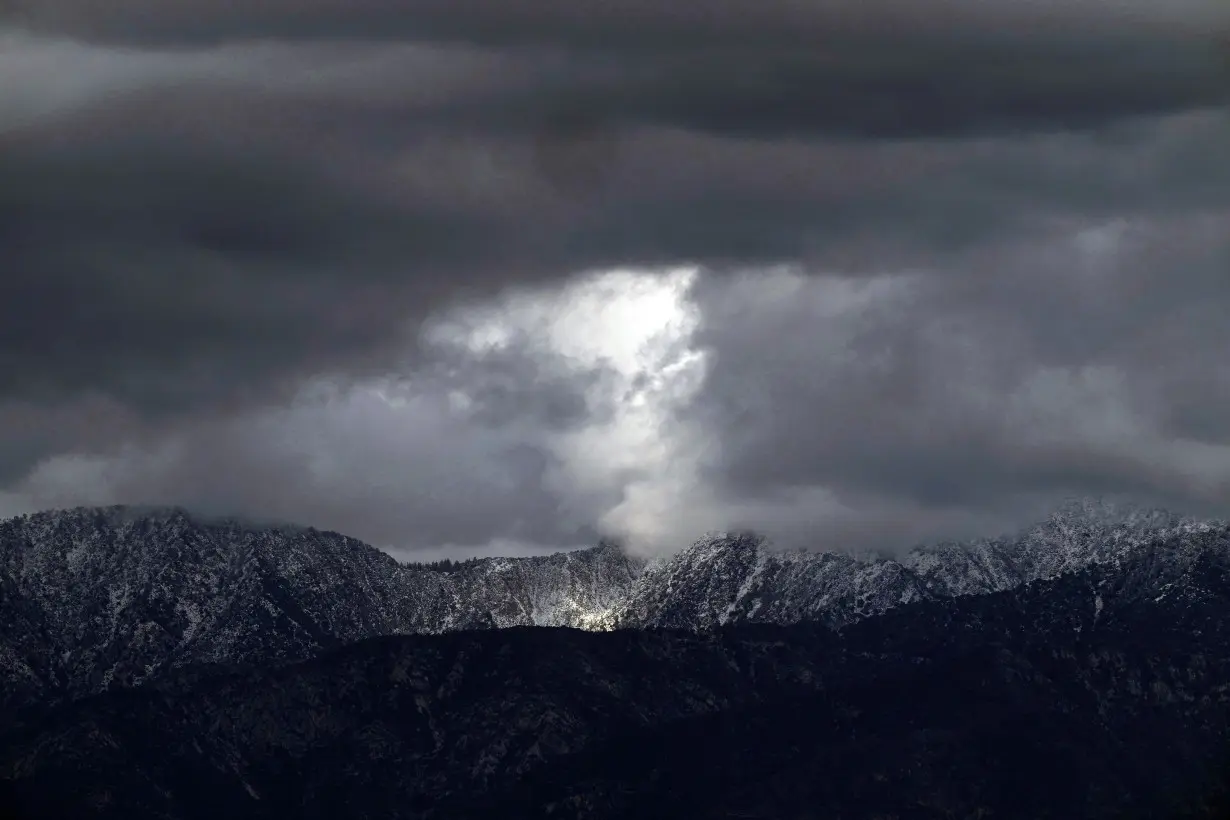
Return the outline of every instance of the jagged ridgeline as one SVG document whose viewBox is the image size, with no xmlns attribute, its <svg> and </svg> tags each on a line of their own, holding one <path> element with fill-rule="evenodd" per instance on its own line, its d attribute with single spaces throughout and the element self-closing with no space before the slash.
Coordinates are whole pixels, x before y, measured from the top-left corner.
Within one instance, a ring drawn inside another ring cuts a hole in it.
<svg viewBox="0 0 1230 820">
<path fill-rule="evenodd" d="M 257 665 L 295 661 L 362 638 L 522 625 L 581 626 L 620 603 L 643 565 L 608 547 L 542 557 L 461 562 L 446 571 L 402 565 L 384 552 L 339 534 L 295 527 L 255 527 L 241 522 L 196 517 L 181 510 L 138 511 L 118 507 L 41 513 L 0 522 L 0 670 L 4 708 L 59 697 L 75 697 L 119 686 L 139 684 L 176 670 L 216 666 Z"/>
<path fill-rule="evenodd" d="M 543 557 L 478 559 L 432 565 L 403 564 L 362 542 L 332 532 L 198 517 L 182 511 L 117 507 L 40 513 L 0 522 L 0 708 L 74 697 L 211 667 L 286 663 L 368 637 L 521 626 L 706 629 L 729 623 L 817 621 L 839 627 L 904 604 L 1002 590 L 1128 556 L 1155 542 L 1169 543 L 1177 561 L 1193 536 L 1219 537 L 1225 526 L 1151 511 L 1073 504 L 1017 537 L 916 549 L 899 560 L 863 560 L 832 552 L 777 552 L 748 534 L 704 537 L 670 559 L 645 563 L 610 545 Z"/>
<path fill-rule="evenodd" d="M 834 631 L 820 624 L 740 624 L 707 631 L 625 630 L 604 633 L 518 628 L 363 640 L 298 664 L 106 693 L 24 722 L 0 740 L 0 797 L 38 817 L 190 820 L 325 817 L 445 820 L 688 818 L 1145 818 L 1214 817 L 1230 716 L 1230 613 L 1224 536 L 1204 532 L 1174 561 L 1165 543 L 1153 544 L 1124 559 L 997 593 L 909 603 Z"/>
<path fill-rule="evenodd" d="M 675 817 L 1118 818 L 1212 817 L 1224 804 L 1218 782 L 1230 753 L 1230 527 L 1157 512 L 1077 503 L 1013 538 L 920 548 L 894 560 L 862 560 L 836 553 L 782 553 L 747 535 L 707 536 L 671 558 L 645 564 L 610 546 L 536 558 L 472 560 L 437 567 L 400 564 L 383 552 L 335 533 L 199 518 L 178 510 L 81 509 L 0 521 L 0 652 L 6 725 L 0 726 L 0 808 L 15 806 L 28 817 L 186 820 L 309 817 L 398 820 Z"/>
</svg>

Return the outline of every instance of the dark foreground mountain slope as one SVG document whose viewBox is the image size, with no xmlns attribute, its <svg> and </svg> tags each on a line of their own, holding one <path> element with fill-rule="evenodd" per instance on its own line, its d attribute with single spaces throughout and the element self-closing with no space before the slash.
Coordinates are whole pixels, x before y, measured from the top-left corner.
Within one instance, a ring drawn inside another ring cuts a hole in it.
<svg viewBox="0 0 1230 820">
<path fill-rule="evenodd" d="M 818 624 L 728 626 L 709 633 L 517 629 L 366 640 L 299 665 L 99 695 L 27 721 L 0 739 L 0 772 L 7 798 L 32 817 L 183 818 L 625 818 L 629 817 L 920 818 L 1165 817 L 1206 790 L 1230 742 L 1230 592 L 1225 539 L 1210 532 L 1178 552 L 1163 539 L 1129 559 L 999 593 L 903 606 L 835 633 Z"/>
</svg>

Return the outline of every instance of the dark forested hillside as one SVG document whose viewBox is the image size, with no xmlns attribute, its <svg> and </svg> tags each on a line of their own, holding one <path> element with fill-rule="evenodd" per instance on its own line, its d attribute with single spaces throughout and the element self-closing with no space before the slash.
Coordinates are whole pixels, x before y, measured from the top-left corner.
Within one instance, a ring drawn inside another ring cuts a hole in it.
<svg viewBox="0 0 1230 820">
<path fill-rule="evenodd" d="M 31 817 L 183 818 L 493 818 L 760 817 L 768 818 L 1165 817 L 1212 800 L 1230 739 L 1230 596 L 1225 548 L 1212 534 L 1178 553 L 1159 542 L 1132 559 L 999 593 L 907 605 L 835 632 L 819 624 L 730 626 L 703 633 L 520 628 L 366 640 L 298 665 L 104 694 L 28 721 L 0 740 L 0 775 L 9 780 L 9 796 Z"/>
</svg>

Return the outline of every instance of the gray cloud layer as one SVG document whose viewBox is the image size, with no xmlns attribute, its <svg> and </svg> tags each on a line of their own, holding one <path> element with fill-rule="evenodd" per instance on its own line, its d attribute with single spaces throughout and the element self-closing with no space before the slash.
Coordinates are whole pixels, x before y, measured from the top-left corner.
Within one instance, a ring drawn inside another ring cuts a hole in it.
<svg viewBox="0 0 1230 820">
<path fill-rule="evenodd" d="M 1129 31 L 1162 26 L 1195 32 L 1225 20 L 1225 10 L 1209 0 L 1178 0 L 1162 5 L 1141 0 L 1045 0 L 1022 4 L 968 0 L 931 0 L 924 4 L 879 0 L 852 4 L 838 0 L 799 3 L 788 0 L 709 0 L 684 7 L 667 6 L 648 0 L 531 0 L 513 5 L 494 0 L 310 0 L 267 0 L 239 5 L 184 1 L 158 3 L 147 0 L 118 0 L 104 8 L 85 0 L 9 0 L 11 12 L 20 24 L 83 36 L 133 42 L 194 42 L 232 38 L 384 38 L 459 41 L 485 45 L 544 43 L 586 46 L 685 48 L 698 45 L 739 43 L 808 45 L 856 36 L 882 40 L 896 31 L 902 39 L 921 35 L 965 37 L 999 31 L 1010 37 L 1039 32 L 1064 35 L 1089 29 Z"/>
<path fill-rule="evenodd" d="M 1216 3 L 1087 2 L 1008 4 L 774 3 L 646 4 L 363 2 L 212 4 L 8 2 L 15 28 L 0 31 L 0 243 L 5 261 L 0 317 L 0 478 L 28 497 L 31 471 L 50 457 L 132 448 L 123 467 L 109 462 L 108 492 L 324 519 L 386 544 L 570 543 L 591 537 L 632 480 L 619 470 L 587 489 L 559 478 L 561 437 L 614 414 L 620 404 L 603 368 L 567 366 L 528 342 L 493 357 L 417 344 L 421 322 L 518 288 L 549 286 L 595 268 L 699 264 L 710 270 L 695 292 L 710 371 L 702 391 L 671 411 L 689 441 L 709 442 L 695 475 L 671 485 L 702 528 L 740 521 L 808 533 L 829 524 L 855 540 L 875 518 L 890 538 L 914 537 L 909 520 L 938 535 L 989 515 L 1014 518 L 1044 495 L 1127 490 L 1213 508 L 1224 502 L 1225 323 L 1230 172 L 1230 50 L 1218 44 L 1226 10 Z M 298 391 L 324 377 L 344 387 L 407 372 L 418 387 L 416 411 L 403 417 L 356 398 L 306 410 Z M 277 415 L 303 441 L 346 456 L 335 470 L 304 479 L 314 447 L 267 444 Z M 806 273 L 778 298 L 770 274 L 730 277 L 784 263 Z M 852 506 L 839 528 L 809 492 Z M 472 403 L 462 421 L 442 410 L 459 389 Z M 98 485 L 98 474 L 61 474 L 56 487 Z M 879 289 L 867 297 L 841 296 L 859 280 Z"/>
<path fill-rule="evenodd" d="M 924 274 L 848 286 L 850 293 L 793 283 L 779 299 L 765 295 L 731 301 L 731 294 L 718 287 L 703 311 L 709 322 L 700 337 L 716 355 L 703 402 L 696 407 L 701 426 L 724 444 L 708 478 L 734 498 L 768 496 L 824 486 L 852 505 L 897 502 L 906 510 L 999 510 L 1010 518 L 1074 494 L 1126 495 L 1224 516 L 1230 495 L 1230 428 L 1226 423 L 1225 352 L 1230 346 L 1223 321 L 1230 256 L 1230 211 L 1172 222 L 1125 222 L 1057 236 L 1050 242 L 1003 246 L 953 259 L 943 277 Z M 850 307 L 833 313 L 831 303 L 847 298 Z"/>
</svg>

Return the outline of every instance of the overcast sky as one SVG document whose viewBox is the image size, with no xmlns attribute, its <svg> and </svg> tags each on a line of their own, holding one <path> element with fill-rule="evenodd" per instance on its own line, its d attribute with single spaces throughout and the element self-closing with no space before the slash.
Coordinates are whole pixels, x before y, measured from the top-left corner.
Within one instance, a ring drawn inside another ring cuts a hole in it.
<svg viewBox="0 0 1230 820">
<path fill-rule="evenodd" d="M 520 554 L 620 539 L 645 552 L 672 552 L 705 531 L 751 527 L 792 546 L 887 549 L 1007 530 L 1070 496 L 1123 494 L 1193 512 L 1230 516 L 1230 13 L 1223 0 L 706 0 L 672 4 L 647 0 L 0 0 L 0 514 L 90 503 L 166 503 L 340 530 L 402 555 Z"/>
</svg>

